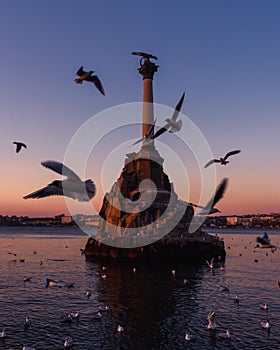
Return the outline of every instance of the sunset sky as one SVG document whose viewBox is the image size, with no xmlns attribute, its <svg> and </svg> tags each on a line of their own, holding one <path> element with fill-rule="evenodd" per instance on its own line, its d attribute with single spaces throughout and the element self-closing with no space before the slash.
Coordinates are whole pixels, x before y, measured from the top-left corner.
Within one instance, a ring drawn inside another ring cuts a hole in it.
<svg viewBox="0 0 280 350">
<path fill-rule="evenodd" d="M 142 102 L 142 77 L 138 74 L 139 58 L 131 55 L 131 51 L 143 51 L 157 55 L 159 68 L 154 78 L 154 102 L 173 109 L 184 90 L 187 95 L 181 112 L 201 131 L 215 157 L 224 156 L 229 150 L 242 149 L 241 154 L 232 157 L 226 167 L 216 166 L 218 184 L 223 177 L 229 177 L 229 188 L 218 206 L 223 215 L 280 212 L 280 136 L 280 104 L 279 100 L 280 86 L 280 1 L 229 0 L 197 1 L 184 0 L 169 2 L 143 0 L 139 2 L 128 1 L 54 0 L 43 1 L 31 0 L 2 0 L 0 14 L 1 62 L 0 105 L 1 127 L 0 150 L 2 162 L 1 179 L 0 215 L 51 216 L 69 212 L 63 198 L 48 198 L 37 200 L 23 200 L 23 196 L 61 177 L 41 166 L 39 162 L 50 159 L 63 162 L 72 137 L 90 119 L 106 110 L 110 111 L 102 126 L 110 128 L 119 116 L 113 113 L 118 105 Z M 142 134 L 138 124 L 138 128 L 120 130 L 120 134 L 106 137 L 106 144 L 90 154 L 85 175 L 74 169 L 83 178 L 92 178 L 97 184 L 97 195 L 90 205 L 73 202 L 73 211 L 77 213 L 95 214 L 94 209 L 98 211 L 105 191 L 109 191 L 121 171 L 126 153 L 139 151 L 139 147 L 127 148 Z M 176 145 L 177 135 L 164 135 L 156 144 L 165 160 L 164 167 L 180 199 L 196 202 L 200 199 L 201 181 L 197 176 L 193 156 Z M 95 70 L 104 85 L 106 96 L 102 96 L 90 83 L 74 84 L 75 73 L 82 64 L 86 70 Z M 13 141 L 25 142 L 28 148 L 16 155 Z M 100 122 L 96 122 L 96 130 L 88 130 L 96 143 L 99 135 Z M 131 123 L 141 123 L 141 112 L 131 115 Z M 187 168 L 190 185 L 189 191 L 181 170 Z M 161 126 L 168 115 L 157 115 L 157 123 Z M 173 149 L 183 166 L 174 165 Z M 182 136 L 188 134 L 187 122 L 183 122 Z"/>
</svg>

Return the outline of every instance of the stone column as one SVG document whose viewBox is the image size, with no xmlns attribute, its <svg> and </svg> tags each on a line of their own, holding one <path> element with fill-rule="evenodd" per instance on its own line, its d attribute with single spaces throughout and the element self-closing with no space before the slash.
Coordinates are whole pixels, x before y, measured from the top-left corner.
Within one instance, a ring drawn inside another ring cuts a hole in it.
<svg viewBox="0 0 280 350">
<path fill-rule="evenodd" d="M 149 58 L 145 58 L 143 57 L 140 62 L 141 66 L 138 70 L 143 77 L 143 101 L 142 124 L 142 137 L 145 137 L 149 130 L 150 126 L 154 124 L 154 120 L 153 99 L 153 86 L 152 84 L 154 73 L 157 72 L 158 66 L 151 62 Z"/>
</svg>

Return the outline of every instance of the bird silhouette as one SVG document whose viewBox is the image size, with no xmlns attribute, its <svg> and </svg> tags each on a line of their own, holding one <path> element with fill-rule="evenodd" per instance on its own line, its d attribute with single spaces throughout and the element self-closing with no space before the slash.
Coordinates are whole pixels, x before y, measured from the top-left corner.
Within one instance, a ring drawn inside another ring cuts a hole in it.
<svg viewBox="0 0 280 350">
<path fill-rule="evenodd" d="M 92 74 L 96 72 L 94 71 L 89 71 L 87 72 L 83 70 L 83 66 L 81 66 L 76 73 L 77 76 L 78 74 L 78 78 L 74 79 L 77 84 L 82 84 L 84 80 L 85 81 L 92 82 L 100 92 L 101 94 L 105 95 L 105 92 L 102 84 L 100 80 L 97 75 L 94 75 Z"/>
<path fill-rule="evenodd" d="M 16 141 L 12 143 L 16 145 L 16 153 L 19 153 L 22 148 L 26 148 L 25 149 L 27 148 L 26 144 L 25 144 L 21 142 L 16 142 Z"/>
<path fill-rule="evenodd" d="M 199 208 L 203 209 L 196 214 L 197 215 L 208 215 L 219 212 L 221 211 L 215 207 L 216 204 L 223 196 L 227 187 L 228 181 L 227 177 L 226 179 L 225 177 L 221 182 L 216 190 L 215 194 L 207 204 L 205 207 L 192 203 L 188 203 L 191 205 L 198 208 Z"/>
<path fill-rule="evenodd" d="M 54 180 L 53 182 L 42 188 L 23 197 L 24 199 L 35 198 L 41 198 L 50 196 L 55 195 L 60 195 L 72 198 L 82 202 L 90 201 L 94 196 L 96 191 L 95 185 L 91 179 L 87 180 L 83 182 L 72 170 L 60 162 L 50 160 L 48 161 L 40 162 L 43 166 L 56 172 L 57 173 L 67 177 L 67 179 L 61 180 Z"/>
<path fill-rule="evenodd" d="M 185 96 L 185 92 L 184 92 L 176 106 L 172 116 L 170 120 L 168 117 L 166 120 L 167 123 L 156 132 L 151 138 L 152 139 L 154 139 L 158 137 L 170 129 L 169 132 L 174 133 L 179 132 L 182 126 L 182 120 L 177 121 L 177 118 L 179 114 L 184 101 Z"/>
<path fill-rule="evenodd" d="M 241 152 L 241 150 L 233 150 L 235 151 L 231 151 L 226 154 L 222 159 L 222 157 L 219 159 L 213 159 L 208 162 L 204 167 L 205 168 L 206 168 L 212 164 L 215 163 L 220 163 L 221 165 L 225 165 L 229 163 L 229 161 L 227 161 L 227 158 L 233 155 L 237 154 Z"/>
</svg>

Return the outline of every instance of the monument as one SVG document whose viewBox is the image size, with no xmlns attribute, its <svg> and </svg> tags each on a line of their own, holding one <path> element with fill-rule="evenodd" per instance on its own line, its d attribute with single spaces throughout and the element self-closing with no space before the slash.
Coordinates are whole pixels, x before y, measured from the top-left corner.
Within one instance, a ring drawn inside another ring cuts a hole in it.
<svg viewBox="0 0 280 350">
<path fill-rule="evenodd" d="M 143 78 L 142 136 L 143 140 L 140 151 L 127 154 L 121 174 L 109 192 L 105 194 L 99 214 L 100 218 L 97 236 L 88 239 L 85 249 L 85 257 L 92 258 L 100 256 L 108 258 L 126 259 L 124 258 L 167 259 L 182 258 L 195 260 L 208 259 L 220 256 L 225 258 L 224 242 L 217 237 L 210 235 L 199 230 L 193 233 L 189 233 L 189 226 L 194 214 L 193 206 L 179 199 L 168 176 L 163 169 L 164 160 L 160 155 L 155 146 L 153 136 L 154 122 L 153 93 L 153 78 L 158 69 L 157 65 L 150 60 L 157 60 L 155 56 L 141 52 L 133 52 L 134 55 L 141 56 L 139 71 Z"/>
</svg>

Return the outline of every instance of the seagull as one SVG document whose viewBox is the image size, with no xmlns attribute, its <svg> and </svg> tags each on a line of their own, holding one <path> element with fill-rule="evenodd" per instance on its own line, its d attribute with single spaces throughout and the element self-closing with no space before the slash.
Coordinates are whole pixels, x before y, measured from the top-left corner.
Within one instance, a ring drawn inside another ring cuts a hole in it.
<svg viewBox="0 0 280 350">
<path fill-rule="evenodd" d="M 0 338 L 5 338 L 6 337 L 6 333 L 4 328 L 3 328 L 0 333 Z"/>
<path fill-rule="evenodd" d="M 81 66 L 76 73 L 77 76 L 78 74 L 78 78 L 74 79 L 77 84 L 82 84 L 84 80 L 85 81 L 92 82 L 100 92 L 101 94 L 105 95 L 105 92 L 101 82 L 97 75 L 93 75 L 93 73 L 96 71 L 91 71 L 87 72 L 83 70 L 83 66 Z"/>
<path fill-rule="evenodd" d="M 180 112 L 182 105 L 184 101 L 185 96 L 185 92 L 184 92 L 176 106 L 172 116 L 170 120 L 168 117 L 165 121 L 166 121 L 166 124 L 157 131 L 151 138 L 151 139 L 155 139 L 159 136 L 161 135 L 169 129 L 170 129 L 169 132 L 171 133 L 175 133 L 181 130 L 182 126 L 182 120 L 177 121 L 177 118 Z"/>
<path fill-rule="evenodd" d="M 266 329 L 270 329 L 270 324 L 269 320 L 265 321 L 261 321 L 261 324 L 262 328 Z"/>
<path fill-rule="evenodd" d="M 124 332 L 124 328 L 120 325 L 118 325 L 117 330 L 118 333 L 120 333 Z"/>
<path fill-rule="evenodd" d="M 67 179 L 61 180 L 54 180 L 53 182 L 42 188 L 23 197 L 24 199 L 35 198 L 41 198 L 50 196 L 55 195 L 63 195 L 79 201 L 84 202 L 91 200 L 94 196 L 96 191 L 95 185 L 91 179 L 89 179 L 84 182 L 69 168 L 60 162 L 50 160 L 48 161 L 41 162 L 42 165 L 47 168 L 52 170 L 57 173 L 67 177 Z"/>
<path fill-rule="evenodd" d="M 221 285 L 222 291 L 229 292 L 229 285 L 227 284 L 223 285 Z"/>
<path fill-rule="evenodd" d="M 208 318 L 208 322 L 207 329 L 215 329 L 217 327 L 215 321 L 216 313 L 212 310 L 211 310 L 208 315 L 207 320 Z"/>
<path fill-rule="evenodd" d="M 24 345 L 22 349 L 23 350 L 36 350 L 36 348 L 30 347 L 26 345 Z"/>
<path fill-rule="evenodd" d="M 67 336 L 66 338 L 65 336 L 64 343 L 64 347 L 66 348 L 70 348 L 73 344 L 74 342 L 72 337 L 71 336 Z"/>
<path fill-rule="evenodd" d="M 27 148 L 26 144 L 25 144 L 21 142 L 14 142 L 12 143 L 16 145 L 16 153 L 19 153 L 22 148 L 24 147 L 26 149 Z"/>
<path fill-rule="evenodd" d="M 31 324 L 31 322 L 29 318 L 27 317 L 25 317 L 24 328 L 24 330 L 28 330 L 26 329 L 30 328 Z"/>
<path fill-rule="evenodd" d="M 230 333 L 227 329 L 224 333 L 222 332 L 217 334 L 218 337 L 226 339 L 231 337 Z"/>
<path fill-rule="evenodd" d="M 240 305 L 239 304 L 240 300 L 239 299 L 237 295 L 236 295 L 234 300 L 234 304 Z"/>
<path fill-rule="evenodd" d="M 210 262 L 207 260 L 205 260 L 206 263 L 210 269 L 213 269 L 214 267 L 214 257 L 213 257 Z"/>
<path fill-rule="evenodd" d="M 219 212 L 221 211 L 214 207 L 217 202 L 222 198 L 227 187 L 228 182 L 228 178 L 224 178 L 216 190 L 215 194 L 207 204 L 205 207 L 192 203 L 188 203 L 191 205 L 203 209 L 196 214 L 197 215 L 208 215 Z"/>
<path fill-rule="evenodd" d="M 96 315 L 92 316 L 94 317 L 92 318 L 97 320 L 98 318 L 98 320 L 102 318 L 102 315 L 100 311 L 98 311 Z"/>
<path fill-rule="evenodd" d="M 263 310 L 267 311 L 268 309 L 268 305 L 266 303 L 262 304 L 260 302 L 260 309 Z"/>
<path fill-rule="evenodd" d="M 73 317 L 71 315 L 71 313 L 65 316 L 61 316 L 60 318 L 60 322 L 65 323 L 72 323 L 73 319 Z"/>
<path fill-rule="evenodd" d="M 69 315 L 73 318 L 71 319 L 77 319 L 78 320 L 80 316 L 80 312 L 78 311 L 71 311 Z"/>
<path fill-rule="evenodd" d="M 71 284 L 69 284 L 61 280 L 55 280 L 47 278 L 45 280 L 45 286 L 46 288 L 51 287 L 59 287 L 59 288 L 72 286 L 72 282 Z"/>
<path fill-rule="evenodd" d="M 24 276 L 24 282 L 28 282 L 31 281 L 31 277 L 28 277 Z"/>
<path fill-rule="evenodd" d="M 86 293 L 86 296 L 88 300 L 89 300 L 89 299 L 91 295 L 91 291 L 89 289 Z"/>
<path fill-rule="evenodd" d="M 106 305 L 104 306 L 99 306 L 99 311 L 108 311 L 109 309 L 110 308 Z"/>
<path fill-rule="evenodd" d="M 260 248 L 264 249 L 269 247 L 274 254 L 275 251 L 278 247 L 272 244 L 269 238 L 267 233 L 265 231 L 263 235 L 264 236 L 260 236 L 256 238 L 257 244 L 255 247 L 256 248 Z"/>
<path fill-rule="evenodd" d="M 226 154 L 223 158 L 217 159 L 213 159 L 208 162 L 204 167 L 205 168 L 206 168 L 212 164 L 215 163 L 220 163 L 221 165 L 225 165 L 230 162 L 226 160 L 228 159 L 227 158 L 233 155 L 237 154 L 241 152 L 241 150 L 233 150 L 235 151 L 231 151 Z"/>
<path fill-rule="evenodd" d="M 194 335 L 192 335 L 188 333 L 186 333 L 185 338 L 186 341 L 191 341 L 196 339 L 196 336 Z"/>
</svg>

